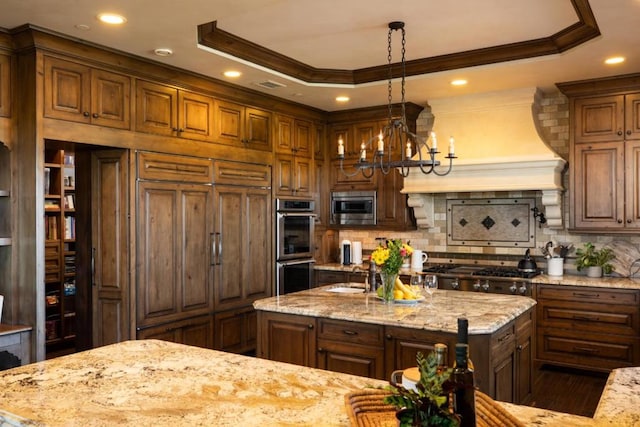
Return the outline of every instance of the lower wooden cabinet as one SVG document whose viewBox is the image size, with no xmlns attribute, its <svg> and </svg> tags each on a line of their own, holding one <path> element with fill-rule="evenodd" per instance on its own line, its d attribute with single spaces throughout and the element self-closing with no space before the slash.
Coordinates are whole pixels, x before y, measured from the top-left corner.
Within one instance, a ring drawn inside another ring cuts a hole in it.
<svg viewBox="0 0 640 427">
<path fill-rule="evenodd" d="M 417 352 L 427 354 L 432 351 L 436 343 L 445 343 L 449 348 L 449 366 L 454 362 L 456 334 L 341 320 L 258 311 L 258 357 L 379 379 L 389 379 L 393 371 L 416 365 Z M 478 388 L 496 399 L 522 404 L 530 395 L 532 383 L 532 342 L 531 337 L 535 314 L 533 308 L 492 334 L 469 336 L 470 355 L 475 367 L 475 381 Z"/>
<path fill-rule="evenodd" d="M 206 315 L 165 324 L 142 329 L 137 332 L 137 339 L 155 339 L 206 348 L 213 348 L 213 316 Z"/>
<path fill-rule="evenodd" d="M 383 329 L 378 325 L 357 323 L 346 321 L 327 319 L 319 319 L 317 337 L 318 367 L 322 369 L 379 379 L 385 379 L 384 354 L 384 340 Z"/>
<path fill-rule="evenodd" d="M 636 366 L 640 364 L 640 312 L 638 308 L 640 301 L 640 291 L 635 290 L 543 285 L 538 284 L 537 289 L 537 358 L 539 362 L 606 372 L 612 369 L 623 367 Z"/>
<path fill-rule="evenodd" d="M 214 349 L 229 352 L 244 354 L 256 352 L 256 337 L 257 315 L 252 306 L 243 308 L 217 313 L 215 315 Z"/>
<path fill-rule="evenodd" d="M 262 358 L 310 367 L 317 367 L 317 362 L 316 344 L 317 338 L 316 318 L 312 317 L 258 311 L 258 332 L 257 355 Z"/>
</svg>

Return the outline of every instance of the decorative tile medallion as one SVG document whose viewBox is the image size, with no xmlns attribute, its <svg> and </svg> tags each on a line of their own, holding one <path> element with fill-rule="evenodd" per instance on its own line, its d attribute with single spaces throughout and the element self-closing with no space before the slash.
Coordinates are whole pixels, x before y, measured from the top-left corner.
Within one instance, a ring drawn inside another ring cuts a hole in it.
<svg viewBox="0 0 640 427">
<path fill-rule="evenodd" d="M 525 199 L 481 199 L 447 200 L 447 245 L 454 245 L 513 247 L 535 247 L 535 227 L 536 223 L 533 217 L 532 210 L 535 206 L 535 198 L 527 198 Z"/>
</svg>

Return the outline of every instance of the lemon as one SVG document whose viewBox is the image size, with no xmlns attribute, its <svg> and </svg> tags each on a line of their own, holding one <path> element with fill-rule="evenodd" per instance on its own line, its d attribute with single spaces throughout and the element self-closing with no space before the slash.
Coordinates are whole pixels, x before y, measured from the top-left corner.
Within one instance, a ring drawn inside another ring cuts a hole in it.
<svg viewBox="0 0 640 427">
<path fill-rule="evenodd" d="M 405 299 L 404 298 L 404 293 L 400 290 L 394 290 L 393 295 L 394 293 L 394 299 L 399 300 Z"/>
</svg>

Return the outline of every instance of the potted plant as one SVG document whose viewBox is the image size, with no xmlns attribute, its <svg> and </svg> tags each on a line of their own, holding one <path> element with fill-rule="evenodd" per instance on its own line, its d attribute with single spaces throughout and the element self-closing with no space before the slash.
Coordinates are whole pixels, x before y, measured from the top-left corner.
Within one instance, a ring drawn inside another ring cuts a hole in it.
<svg viewBox="0 0 640 427">
<path fill-rule="evenodd" d="M 594 245 L 590 242 L 584 244 L 584 247 L 576 250 L 576 264 L 578 272 L 585 268 L 587 277 L 601 277 L 603 273 L 610 274 L 614 269 L 610 261 L 614 259 L 615 255 L 611 249 L 609 248 L 596 249 Z"/>
</svg>

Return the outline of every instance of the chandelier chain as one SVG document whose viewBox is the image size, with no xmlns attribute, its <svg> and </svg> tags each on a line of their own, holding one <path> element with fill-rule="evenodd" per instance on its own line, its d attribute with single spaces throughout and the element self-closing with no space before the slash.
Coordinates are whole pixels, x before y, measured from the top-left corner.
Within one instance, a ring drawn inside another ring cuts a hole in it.
<svg viewBox="0 0 640 427">
<path fill-rule="evenodd" d="M 392 80 L 393 76 L 392 69 L 392 33 L 394 30 L 393 28 L 389 28 L 388 35 L 388 58 L 387 56 L 388 62 L 388 121 L 391 122 L 392 118 Z"/>
</svg>

